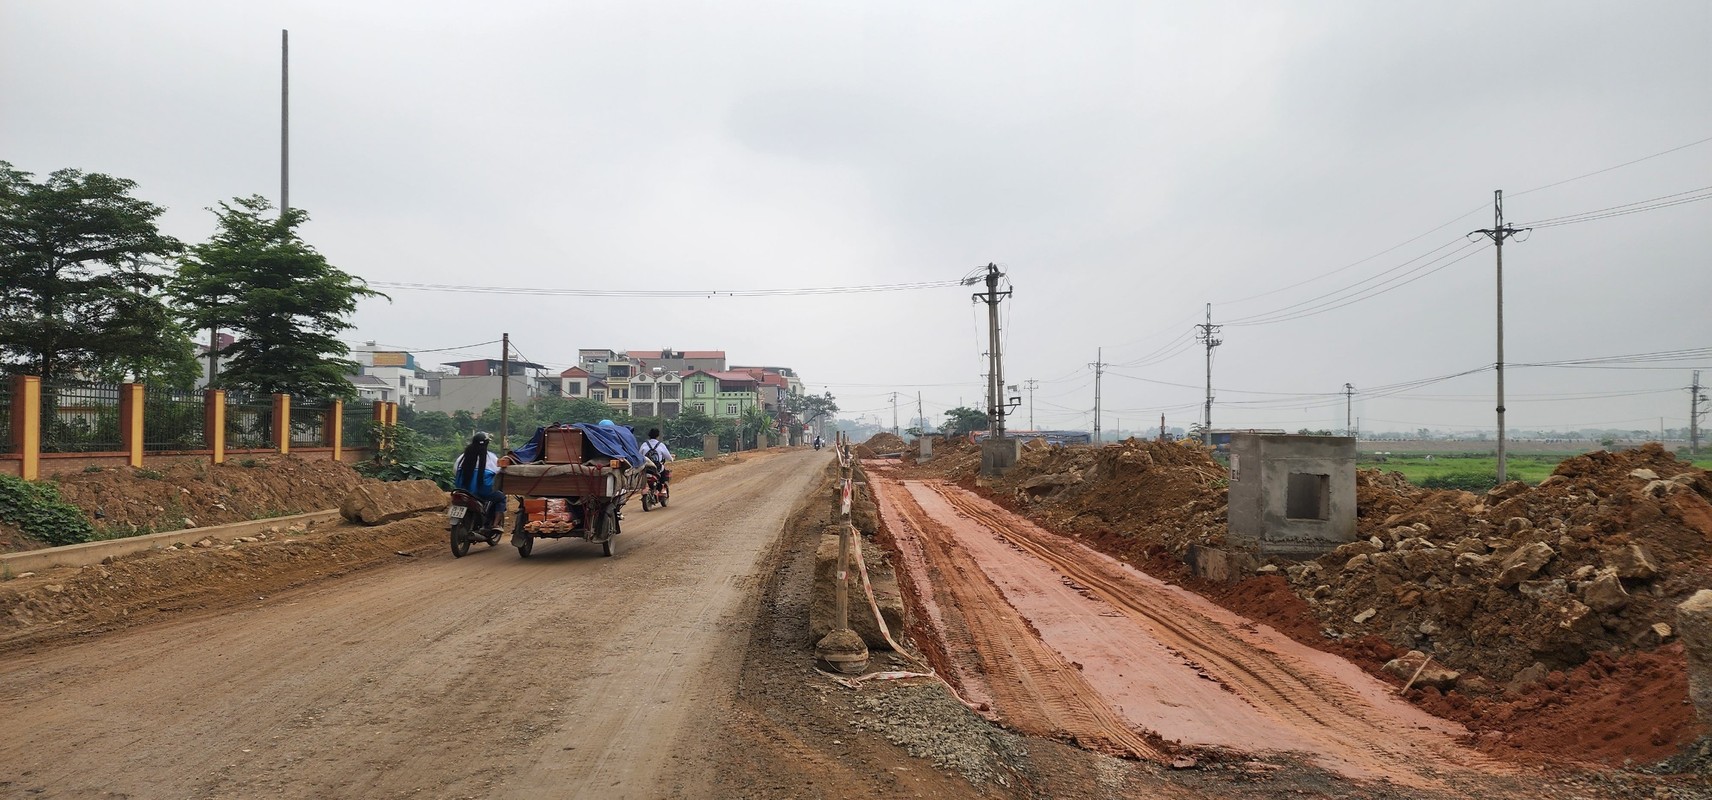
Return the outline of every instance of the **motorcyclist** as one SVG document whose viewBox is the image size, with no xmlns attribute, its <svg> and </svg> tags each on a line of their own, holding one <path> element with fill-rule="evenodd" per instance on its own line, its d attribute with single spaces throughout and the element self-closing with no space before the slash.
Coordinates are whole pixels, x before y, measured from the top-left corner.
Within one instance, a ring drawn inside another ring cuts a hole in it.
<svg viewBox="0 0 1712 800">
<path fill-rule="evenodd" d="M 499 529 L 506 507 L 506 496 L 495 488 L 494 479 L 500 469 L 499 460 L 489 449 L 490 437 L 488 433 L 477 431 L 468 445 L 455 461 L 453 467 L 456 487 L 487 503 L 487 517 L 485 526 L 489 531 Z"/>
<path fill-rule="evenodd" d="M 813 441 L 813 445 L 814 449 L 818 450 L 822 448 L 823 444 L 822 439 L 820 435 L 816 435 Z"/>
<path fill-rule="evenodd" d="M 669 449 L 659 438 L 661 431 L 657 428 L 650 428 L 648 432 L 648 439 L 640 448 L 641 452 L 647 459 L 649 468 L 659 473 L 659 482 L 662 487 L 670 481 L 670 470 L 664 467 L 665 463 L 675 460 Z"/>
</svg>

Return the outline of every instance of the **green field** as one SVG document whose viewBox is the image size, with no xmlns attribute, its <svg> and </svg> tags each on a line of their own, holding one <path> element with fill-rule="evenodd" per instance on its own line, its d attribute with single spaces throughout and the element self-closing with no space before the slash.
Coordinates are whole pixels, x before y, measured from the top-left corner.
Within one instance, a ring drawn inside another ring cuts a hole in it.
<svg viewBox="0 0 1712 800">
<path fill-rule="evenodd" d="M 1419 485 L 1448 484 L 1440 488 L 1461 488 L 1473 490 L 1494 485 L 1496 476 L 1496 457 L 1489 454 L 1468 455 L 1451 453 L 1420 454 L 1395 453 L 1385 456 L 1362 454 L 1358 460 L 1358 467 L 1400 472 L 1412 483 Z M 1536 484 L 1551 474 L 1558 464 L 1572 456 L 1566 454 L 1522 455 L 1508 456 L 1508 478 Z M 1712 455 L 1703 451 L 1702 456 L 1693 462 L 1704 469 L 1712 469 Z"/>
</svg>

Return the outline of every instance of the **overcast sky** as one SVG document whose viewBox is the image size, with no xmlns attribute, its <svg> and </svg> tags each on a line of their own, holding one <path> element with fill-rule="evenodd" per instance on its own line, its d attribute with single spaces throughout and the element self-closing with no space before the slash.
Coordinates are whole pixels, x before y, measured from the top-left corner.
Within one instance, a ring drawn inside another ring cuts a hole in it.
<svg viewBox="0 0 1712 800">
<path fill-rule="evenodd" d="M 1506 218 L 1517 225 L 1712 186 L 1712 141 L 1540 191 L 1524 192 L 1712 137 L 1712 2 L 1322 3 L 745 3 L 0 1 L 0 159 L 41 175 L 66 166 L 136 179 L 140 196 L 167 207 L 164 229 L 190 242 L 212 233 L 212 204 L 237 195 L 279 196 L 279 38 L 291 29 L 291 204 L 312 214 L 303 235 L 341 268 L 372 281 L 519 287 L 730 290 L 955 280 L 996 261 L 1016 287 L 1004 309 L 1007 383 L 1036 379 L 1035 427 L 1089 427 L 1096 348 L 1105 348 L 1105 427 L 1188 426 L 1199 414 L 1205 352 L 1187 338 L 1211 301 L 1215 323 L 1315 312 L 1295 320 L 1224 327 L 1214 362 L 1215 426 L 1343 427 L 1345 382 L 1364 430 L 1469 429 L 1492 426 L 1491 370 L 1375 398 L 1407 382 L 1489 367 L 1495 361 L 1493 251 L 1461 237 L 1491 224 L 1491 191 L 1507 190 Z M 930 418 L 959 403 L 981 407 L 985 316 L 961 287 L 888 293 L 776 298 L 596 299 L 388 290 L 393 300 L 364 302 L 349 337 L 425 351 L 493 340 L 508 330 L 526 357 L 563 368 L 580 347 L 726 349 L 734 363 L 791 366 L 847 409 L 891 420 L 891 392 L 922 396 Z M 1506 360 L 1536 362 L 1712 346 L 1712 200 L 1537 231 L 1505 248 Z M 1712 357 L 1652 369 L 1516 368 L 1507 373 L 1512 428 L 1685 426 L 1690 370 Z M 1341 307 L 1322 306 L 1349 286 L 1394 289 Z M 426 362 L 499 355 L 494 345 L 420 356 Z"/>
</svg>

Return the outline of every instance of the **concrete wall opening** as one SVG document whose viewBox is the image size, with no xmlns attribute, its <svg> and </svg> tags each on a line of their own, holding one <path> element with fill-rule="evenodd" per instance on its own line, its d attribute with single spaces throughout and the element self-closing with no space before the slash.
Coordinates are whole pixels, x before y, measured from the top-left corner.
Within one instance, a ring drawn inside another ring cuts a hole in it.
<svg viewBox="0 0 1712 800">
<path fill-rule="evenodd" d="M 1286 518 L 1291 519 L 1316 520 L 1327 520 L 1330 516 L 1330 476 L 1326 474 L 1304 473 L 1291 472 L 1288 476 L 1286 507 Z"/>
</svg>

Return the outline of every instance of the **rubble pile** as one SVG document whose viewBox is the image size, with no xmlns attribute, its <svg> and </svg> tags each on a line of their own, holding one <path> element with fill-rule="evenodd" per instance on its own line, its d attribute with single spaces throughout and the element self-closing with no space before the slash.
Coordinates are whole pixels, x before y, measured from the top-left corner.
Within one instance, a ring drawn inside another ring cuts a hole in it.
<svg viewBox="0 0 1712 800">
<path fill-rule="evenodd" d="M 1536 488 L 1515 480 L 1484 493 L 1416 490 L 1395 477 L 1363 471 L 1358 480 L 1359 532 L 1364 537 L 1316 560 L 1284 569 L 1294 589 L 1310 603 L 1335 637 L 1376 633 L 1397 647 L 1432 654 L 1436 662 L 1461 674 L 1446 684 L 1476 694 L 1507 686 L 1513 693 L 1553 672 L 1580 664 L 1597 651 L 1649 650 L 1671 639 L 1675 605 L 1712 581 L 1712 478 L 1654 444 L 1619 453 L 1597 452 L 1570 458 Z"/>
</svg>

